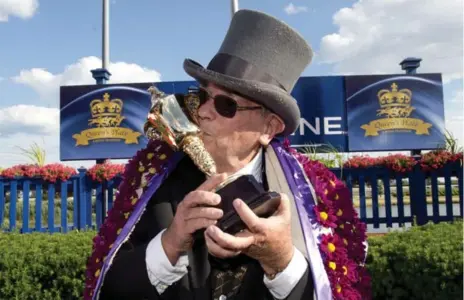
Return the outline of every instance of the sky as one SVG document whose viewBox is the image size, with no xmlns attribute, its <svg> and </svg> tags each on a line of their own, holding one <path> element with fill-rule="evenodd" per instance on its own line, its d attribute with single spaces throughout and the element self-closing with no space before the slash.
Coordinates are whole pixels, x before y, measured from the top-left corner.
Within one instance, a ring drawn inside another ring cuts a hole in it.
<svg viewBox="0 0 464 300">
<path fill-rule="evenodd" d="M 464 136 L 462 129 L 463 117 L 463 1 L 458 0 L 296 0 L 292 2 L 285 0 L 262 1 L 254 0 L 240 0 L 239 8 L 260 10 L 275 16 L 299 31 L 316 52 L 312 62 L 301 76 L 311 76 L 403 73 L 399 65 L 400 60 L 410 56 L 423 58 L 418 73 L 443 73 L 446 128 L 462 143 Z M 93 0 L 66 1 L 62 0 L 0 0 L 0 167 L 4 168 L 29 161 L 18 152 L 18 147 L 28 148 L 34 141 L 45 149 L 48 163 L 59 161 L 59 87 L 64 85 L 95 84 L 90 71 L 101 66 L 101 36 L 102 2 Z M 182 69 L 183 60 L 188 57 L 206 65 L 220 47 L 231 18 L 230 1 L 220 0 L 194 1 L 110 0 L 110 83 L 193 80 Z M 95 162 L 65 162 L 69 165 L 88 166 Z"/>
</svg>

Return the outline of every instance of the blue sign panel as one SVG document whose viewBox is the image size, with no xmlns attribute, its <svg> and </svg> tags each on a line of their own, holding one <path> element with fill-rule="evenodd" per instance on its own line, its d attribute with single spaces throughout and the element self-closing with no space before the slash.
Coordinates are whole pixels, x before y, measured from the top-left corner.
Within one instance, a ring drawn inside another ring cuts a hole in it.
<svg viewBox="0 0 464 300">
<path fill-rule="evenodd" d="M 143 133 L 143 126 L 151 105 L 150 94 L 146 91 L 153 83 L 140 83 L 136 84 L 91 85 L 83 86 L 69 86 L 61 87 L 60 96 L 60 160 L 91 160 L 110 158 L 117 159 L 130 158 L 148 142 Z M 155 83 L 159 89 L 167 93 L 187 92 L 187 89 L 195 82 L 181 82 L 171 83 Z"/>
<path fill-rule="evenodd" d="M 343 77 L 339 76 L 326 76 L 324 77 L 301 77 L 295 86 L 292 94 L 297 101 L 300 108 L 301 114 L 300 126 L 290 138 L 291 144 L 298 147 L 303 147 L 311 145 L 316 146 L 322 145 L 335 147 L 342 152 L 347 151 L 347 139 L 346 134 L 347 130 L 345 106 L 344 85 Z"/>
<path fill-rule="evenodd" d="M 435 149 L 444 144 L 444 133 L 445 129 L 444 114 L 443 91 L 441 74 L 418 74 L 413 76 L 409 75 L 380 75 L 358 76 L 345 76 L 345 82 L 349 148 L 349 152 L 362 151 L 406 150 L 423 149 Z"/>
</svg>

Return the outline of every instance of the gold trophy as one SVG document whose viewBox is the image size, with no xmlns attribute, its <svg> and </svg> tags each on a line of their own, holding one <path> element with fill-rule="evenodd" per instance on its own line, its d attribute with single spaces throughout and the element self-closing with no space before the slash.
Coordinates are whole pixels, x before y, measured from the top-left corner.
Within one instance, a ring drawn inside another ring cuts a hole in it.
<svg viewBox="0 0 464 300">
<path fill-rule="evenodd" d="M 179 94 L 166 94 L 152 85 L 148 90 L 151 95 L 151 101 L 152 105 L 148 115 L 147 120 L 144 126 L 144 131 L 148 139 L 163 140 L 176 151 L 180 150 L 188 155 L 199 169 L 208 176 L 216 174 L 216 167 L 214 161 L 208 152 L 199 136 L 200 131 L 197 125 L 198 116 L 197 112 L 200 102 L 196 93 L 190 91 L 187 95 Z"/>
</svg>

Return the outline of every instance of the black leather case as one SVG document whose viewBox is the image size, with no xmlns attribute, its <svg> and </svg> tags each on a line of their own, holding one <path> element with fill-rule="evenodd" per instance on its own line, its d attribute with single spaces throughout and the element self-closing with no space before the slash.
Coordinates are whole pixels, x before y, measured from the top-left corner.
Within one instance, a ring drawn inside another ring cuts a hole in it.
<svg viewBox="0 0 464 300">
<path fill-rule="evenodd" d="M 228 183 L 215 192 L 221 196 L 221 202 L 219 206 L 223 211 L 224 215 L 219 221 L 217 225 L 223 231 L 233 235 L 241 230 L 246 228 L 246 226 L 240 218 L 233 206 L 233 201 L 238 198 L 239 198 L 245 202 L 257 216 L 266 218 L 272 215 L 277 209 L 280 203 L 280 195 L 275 192 L 266 192 L 262 186 L 256 180 L 252 175 L 243 175 Z"/>
</svg>

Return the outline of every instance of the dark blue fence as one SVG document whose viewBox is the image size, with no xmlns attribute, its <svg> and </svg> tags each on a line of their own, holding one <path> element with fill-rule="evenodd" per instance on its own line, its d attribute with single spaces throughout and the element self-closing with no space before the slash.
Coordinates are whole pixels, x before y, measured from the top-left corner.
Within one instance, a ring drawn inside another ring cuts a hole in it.
<svg viewBox="0 0 464 300">
<path fill-rule="evenodd" d="M 423 172 L 418 165 L 411 172 L 399 174 L 384 168 L 356 169 L 333 169 L 336 175 L 345 181 L 350 190 L 361 219 L 372 228 L 405 226 L 414 222 L 419 225 L 432 221 L 436 222 L 449 221 L 457 217 L 463 217 L 463 169 L 459 162 L 450 164 L 439 170 L 430 172 Z M 86 174 L 87 169 L 79 169 L 79 174 L 64 182 L 48 183 L 39 178 L 34 179 L 24 178 L 9 179 L 0 177 L 0 219 L 2 231 L 18 230 L 24 233 L 36 231 L 43 232 L 66 232 L 70 230 L 91 228 L 96 229 L 101 225 L 108 209 L 111 209 L 115 193 L 122 178 L 117 177 L 108 182 L 101 183 L 93 181 Z"/>
</svg>

